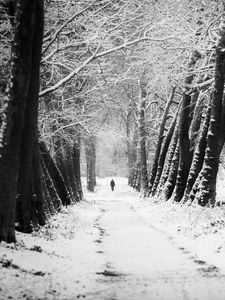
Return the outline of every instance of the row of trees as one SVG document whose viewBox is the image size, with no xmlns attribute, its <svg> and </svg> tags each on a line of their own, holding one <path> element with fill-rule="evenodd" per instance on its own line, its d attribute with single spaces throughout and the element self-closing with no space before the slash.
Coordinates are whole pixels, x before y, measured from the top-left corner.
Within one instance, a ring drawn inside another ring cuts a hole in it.
<svg viewBox="0 0 225 300">
<path fill-rule="evenodd" d="M 107 119 L 108 112 L 102 94 L 102 82 L 106 81 L 99 58 L 104 57 L 114 52 L 148 38 L 145 34 L 137 38 L 138 33 L 119 45 L 114 36 L 117 29 L 125 24 L 131 24 L 132 19 L 139 18 L 135 1 L 131 4 L 114 1 L 94 1 L 87 5 L 86 1 L 81 1 L 77 3 L 50 1 L 35 0 L 31 1 L 21 0 L 13 1 L 5 0 L 0 3 L 3 10 L 1 22 L 1 33 L 8 48 L 1 47 L 1 52 L 5 54 L 2 63 L 1 90 L 3 115 L 1 121 L 1 153 L 0 162 L 1 166 L 0 183 L 1 196 L 0 201 L 0 240 L 11 242 L 15 241 L 15 221 L 18 230 L 29 233 L 40 225 L 44 225 L 50 215 L 65 205 L 81 200 L 83 196 L 80 178 L 80 147 L 82 139 L 86 148 L 88 188 L 93 191 L 96 184 L 94 167 L 95 163 L 96 132 Z M 126 21 L 125 11 L 129 8 L 130 22 Z M 9 58 L 10 40 L 12 40 L 11 55 Z M 45 31 L 44 28 L 44 11 L 45 13 Z M 90 69 L 87 75 L 87 65 Z M 96 96 L 96 101 L 91 100 Z"/>
<path fill-rule="evenodd" d="M 201 205 L 215 206 L 216 197 L 216 182 L 220 159 L 220 155 L 224 145 L 224 118 L 224 82 L 225 58 L 224 54 L 225 44 L 224 3 L 216 3 L 210 15 L 204 3 L 200 8 L 204 15 L 199 15 L 196 32 L 196 48 L 190 54 L 183 83 L 178 83 L 173 87 L 169 98 L 162 114 L 157 143 L 148 178 L 146 171 L 147 166 L 144 152 L 137 150 L 137 161 L 134 172 L 130 174 L 130 184 L 139 190 L 143 195 L 156 196 L 164 200 L 171 199 L 176 202 L 187 203 L 192 203 L 194 200 Z M 138 147 L 143 151 L 147 148 L 144 144 L 145 137 L 141 128 L 146 125 L 142 121 L 138 133 Z M 144 119 L 145 109 L 142 105 L 139 114 L 140 118 Z M 168 118 L 170 110 L 173 110 L 173 116 L 168 123 Z M 210 28 L 202 27 L 206 22 L 210 24 Z M 140 97 L 142 104 L 145 100 L 142 94 Z M 220 11 L 220 19 L 215 15 Z M 201 43 L 204 36 L 204 44 Z M 177 103 L 175 109 L 173 103 Z M 142 138 L 143 144 L 139 143 Z"/>
<path fill-rule="evenodd" d="M 136 0 L 118 0 L 68 1 L 16 0 L 18 1 L 2 0 L 0 4 L 3 9 L 0 26 L 1 46 L 1 66 L 0 87 L 2 110 L 0 172 L 0 240 L 15 241 L 15 221 L 19 230 L 30 232 L 36 227 L 44 224 L 50 215 L 65 205 L 81 200 L 83 196 L 80 178 L 80 150 L 82 144 L 85 149 L 88 189 L 93 191 L 96 184 L 96 150 L 99 139 L 109 130 L 113 130 L 124 139 L 124 144 L 113 152 L 120 153 L 125 147 L 128 161 L 129 184 L 141 191 L 143 196 L 154 195 L 185 202 L 195 197 L 201 205 L 215 204 L 215 185 L 220 153 L 223 145 L 223 88 L 224 82 L 223 68 L 224 26 L 220 19 L 223 5 L 217 1 L 205 0 L 190 1 Z M 12 39 L 11 59 L 9 54 L 10 39 Z"/>
<path fill-rule="evenodd" d="M 4 18 L 9 25 L 2 29 L 12 34 L 11 58 L 8 68 L 10 72 L 8 79 L 8 85 L 3 103 L 3 113 L 1 117 L 1 126 L 0 135 L 1 139 L 0 162 L 1 169 L 0 174 L 0 241 L 15 242 L 15 223 L 17 229 L 26 232 L 30 232 L 39 226 L 44 225 L 49 217 L 61 209 L 62 205 L 68 205 L 83 198 L 80 176 L 80 147 L 79 136 L 72 145 L 65 144 L 67 152 L 59 145 L 64 144 L 64 140 L 56 140 L 54 146 L 57 154 L 53 161 L 50 149 L 46 145 L 46 141 L 41 134 L 41 126 L 38 130 L 40 75 L 40 69 L 44 31 L 44 4 L 42 0 L 27 1 L 23 0 L 19 1 L 6 1 L 1 3 L 5 11 Z M 45 104 L 47 108 L 51 104 L 45 98 Z M 12 27 L 11 31 L 8 26 Z M 5 73 L 5 81 L 7 80 Z"/>
</svg>

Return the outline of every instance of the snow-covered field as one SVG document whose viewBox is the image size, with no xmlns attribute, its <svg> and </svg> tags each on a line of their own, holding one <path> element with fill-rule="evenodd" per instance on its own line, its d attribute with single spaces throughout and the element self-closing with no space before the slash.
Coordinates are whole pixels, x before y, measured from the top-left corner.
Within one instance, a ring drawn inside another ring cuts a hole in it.
<svg viewBox="0 0 225 300">
<path fill-rule="evenodd" d="M 222 206 L 213 209 L 181 206 L 170 203 L 156 204 L 152 203 L 150 199 L 146 200 L 140 199 L 137 193 L 127 186 L 127 180 L 123 178 L 116 178 L 116 189 L 112 193 L 109 187 L 110 178 L 98 179 L 98 185 L 95 193 L 85 192 L 85 201 L 65 209 L 60 213 L 52 218 L 48 225 L 32 235 L 17 233 L 17 245 L 0 243 L 0 299 L 76 299 L 147 300 L 164 299 L 168 300 L 185 299 L 219 300 L 225 299 L 225 212 Z M 221 181 L 218 198 L 222 199 L 224 186 Z"/>
</svg>

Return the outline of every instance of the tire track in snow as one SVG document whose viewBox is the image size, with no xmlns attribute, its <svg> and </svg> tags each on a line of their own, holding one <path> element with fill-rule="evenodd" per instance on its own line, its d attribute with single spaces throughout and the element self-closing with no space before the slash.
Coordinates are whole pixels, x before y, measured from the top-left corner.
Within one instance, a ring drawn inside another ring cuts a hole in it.
<svg viewBox="0 0 225 300">
<path fill-rule="evenodd" d="M 102 255 L 105 255 L 105 252 L 103 250 L 104 248 L 104 237 L 109 235 L 106 231 L 102 226 L 101 223 L 101 219 L 103 218 L 106 211 L 107 210 L 103 208 L 100 210 L 100 214 L 96 219 L 94 223 L 94 227 L 98 229 L 99 233 L 99 238 L 93 242 L 100 244 L 103 244 L 103 245 L 101 245 L 100 250 L 97 250 L 96 253 L 98 253 Z M 125 275 L 114 270 L 112 263 L 108 262 L 106 256 L 105 257 L 106 261 L 104 270 L 95 272 L 98 276 L 99 275 L 104 277 L 101 279 L 101 282 L 106 282 L 111 281 L 117 277 L 121 277 Z"/>
</svg>

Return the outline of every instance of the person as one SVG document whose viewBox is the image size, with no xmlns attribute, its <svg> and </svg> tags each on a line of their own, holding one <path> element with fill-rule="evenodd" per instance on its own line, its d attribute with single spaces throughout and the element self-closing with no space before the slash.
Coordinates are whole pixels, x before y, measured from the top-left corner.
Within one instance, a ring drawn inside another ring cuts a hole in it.
<svg viewBox="0 0 225 300">
<path fill-rule="evenodd" d="M 114 191 L 115 183 L 116 182 L 112 179 L 110 183 L 111 189 L 113 191 Z"/>
</svg>

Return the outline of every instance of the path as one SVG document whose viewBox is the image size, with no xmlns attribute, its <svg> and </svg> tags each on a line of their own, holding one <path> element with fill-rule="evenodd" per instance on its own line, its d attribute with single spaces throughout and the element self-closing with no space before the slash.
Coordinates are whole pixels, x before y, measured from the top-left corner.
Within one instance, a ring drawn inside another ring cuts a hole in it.
<svg viewBox="0 0 225 300">
<path fill-rule="evenodd" d="M 30 265 L 31 270 L 38 269 L 45 273 L 39 279 L 28 272 L 18 273 L 26 287 L 28 281 L 34 289 L 27 288 L 26 293 L 27 297 L 22 297 L 21 282 L 17 294 L 14 293 L 14 299 L 56 299 L 131 300 L 179 300 L 183 299 L 220 300 L 225 299 L 225 277 L 221 275 L 217 268 L 201 261 L 177 245 L 169 236 L 153 227 L 149 219 L 138 212 L 142 204 L 134 192 L 129 190 L 123 181 L 117 185 L 115 191 L 111 192 L 107 183 L 103 181 L 95 194 L 88 193 L 89 201 L 70 208 L 69 213 L 65 213 L 55 219 L 52 226 L 48 232 L 50 240 L 33 240 L 31 244 L 40 242 L 43 249 L 42 255 L 35 253 L 37 259 L 33 258 L 34 253 L 26 251 L 19 256 L 11 254 L 15 264 L 19 266 L 25 256 L 28 263 L 22 266 L 28 271 Z M 19 284 L 13 276 L 12 286 L 18 286 Z M 9 287 L 9 283 L 3 282 L 3 289 Z M 19 270 L 11 270 L 11 272 L 19 272 Z M 33 287 L 38 286 L 38 291 Z"/>
<path fill-rule="evenodd" d="M 105 263 L 104 268 L 98 273 L 102 281 L 107 285 L 107 289 L 97 293 L 96 299 L 138 299 L 136 300 L 155 299 L 218 299 L 225 299 L 224 277 L 217 274 L 217 268 L 212 266 L 206 265 L 202 266 L 200 260 L 195 260 L 189 253 L 185 253 L 174 244 L 170 237 L 159 231 L 150 225 L 152 223 L 144 219 L 138 212 L 138 203 L 136 203 L 136 197 L 127 197 L 122 184 L 108 198 L 104 198 L 105 192 L 104 187 L 99 191 L 98 196 L 104 196 L 95 202 L 99 210 L 99 214 L 95 221 L 95 225 L 99 231 L 99 239 L 95 241 L 98 245 L 98 253 L 104 257 Z"/>
</svg>

